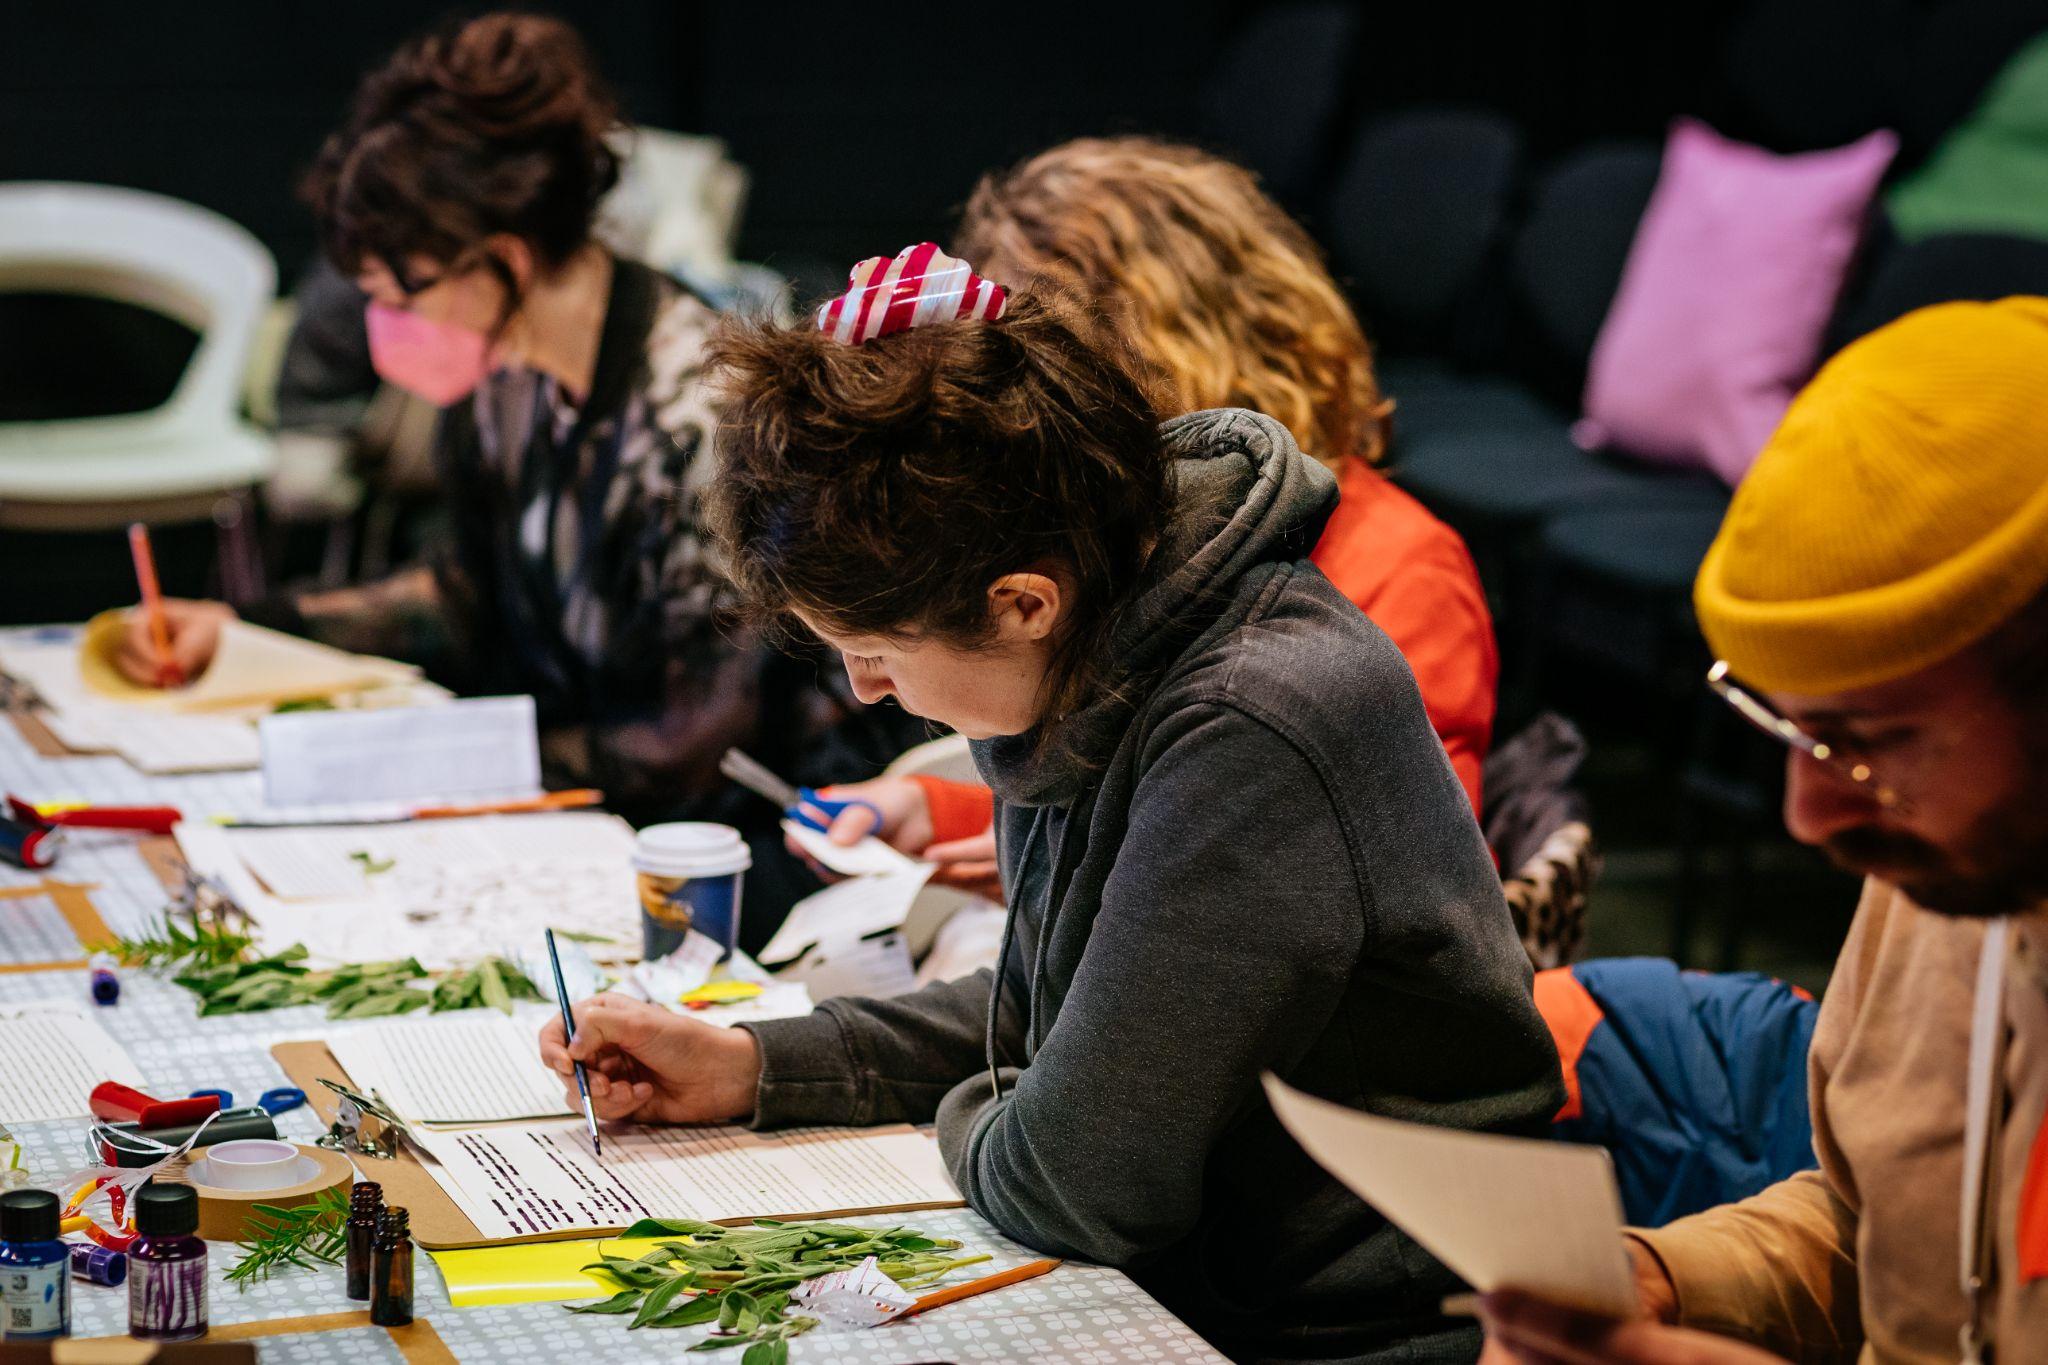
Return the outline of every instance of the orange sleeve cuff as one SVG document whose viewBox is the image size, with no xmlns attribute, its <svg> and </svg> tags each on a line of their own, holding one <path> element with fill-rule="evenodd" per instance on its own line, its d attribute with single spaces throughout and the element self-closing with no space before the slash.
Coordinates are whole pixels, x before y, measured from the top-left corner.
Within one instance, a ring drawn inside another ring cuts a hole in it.
<svg viewBox="0 0 2048 1365">
<path fill-rule="evenodd" d="M 913 775 L 910 779 L 924 789 L 933 826 L 933 842 L 944 843 L 971 837 L 987 831 L 993 823 L 993 795 L 989 788 L 976 784 L 955 782 L 927 775 Z"/>
</svg>

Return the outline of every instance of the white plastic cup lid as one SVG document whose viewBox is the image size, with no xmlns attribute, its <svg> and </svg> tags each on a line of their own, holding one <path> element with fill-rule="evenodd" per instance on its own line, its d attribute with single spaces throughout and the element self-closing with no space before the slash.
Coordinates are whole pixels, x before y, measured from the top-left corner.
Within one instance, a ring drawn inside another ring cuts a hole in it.
<svg viewBox="0 0 2048 1365">
<path fill-rule="evenodd" d="M 636 870 L 658 876 L 697 878 L 745 872 L 751 865 L 751 852 L 737 830 L 727 825 L 705 822 L 682 822 L 650 826 L 640 831 L 632 861 Z"/>
</svg>

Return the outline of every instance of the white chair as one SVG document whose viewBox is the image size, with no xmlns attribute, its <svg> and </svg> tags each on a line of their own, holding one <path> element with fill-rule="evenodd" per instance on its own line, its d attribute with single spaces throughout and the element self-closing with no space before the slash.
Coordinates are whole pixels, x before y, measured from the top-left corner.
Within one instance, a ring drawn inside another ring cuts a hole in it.
<svg viewBox="0 0 2048 1365">
<path fill-rule="evenodd" d="M 0 423 L 0 526 L 35 529 L 99 529 L 131 520 L 174 521 L 213 517 L 227 524 L 246 503 L 245 491 L 268 476 L 276 461 L 272 439 L 239 418 L 244 367 L 275 290 L 275 265 L 255 236 L 220 214 L 164 196 L 125 188 L 54 182 L 0 183 L 0 292 L 32 290 L 93 295 L 143 306 L 187 324 L 199 334 L 198 345 L 169 400 L 151 411 L 76 419 Z"/>
<path fill-rule="evenodd" d="M 966 974 L 995 960 L 995 939 L 982 931 L 963 939 L 966 922 L 989 920 L 991 910 L 999 939 L 1002 909 L 976 895 L 951 887 L 927 885 L 920 891 L 905 922 L 904 931 L 914 958 L 922 964 L 919 984 Z M 885 768 L 885 776 L 926 775 L 953 781 L 977 783 L 981 781 L 965 737 L 954 734 L 921 743 L 902 753 Z M 932 961 L 935 948 L 948 933 L 961 941 L 958 950 L 942 953 L 943 962 Z"/>
<path fill-rule="evenodd" d="M 956 734 L 950 734 L 913 746 L 890 762 L 883 772 L 888 776 L 922 775 L 960 782 L 979 783 L 981 779 L 973 761 L 967 737 Z"/>
</svg>

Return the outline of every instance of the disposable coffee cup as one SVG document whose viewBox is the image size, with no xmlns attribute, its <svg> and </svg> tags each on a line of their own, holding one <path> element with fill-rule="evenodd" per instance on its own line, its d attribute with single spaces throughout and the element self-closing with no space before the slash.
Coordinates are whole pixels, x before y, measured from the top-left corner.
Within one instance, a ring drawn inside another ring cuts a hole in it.
<svg viewBox="0 0 2048 1365">
<path fill-rule="evenodd" d="M 751 852 L 737 830 L 718 823 L 688 822 L 650 826 L 639 832 L 633 859 L 642 911 L 643 957 L 651 961 L 680 947 L 691 928 L 720 944 L 724 960 L 736 949 L 745 872 L 751 867 Z"/>
</svg>

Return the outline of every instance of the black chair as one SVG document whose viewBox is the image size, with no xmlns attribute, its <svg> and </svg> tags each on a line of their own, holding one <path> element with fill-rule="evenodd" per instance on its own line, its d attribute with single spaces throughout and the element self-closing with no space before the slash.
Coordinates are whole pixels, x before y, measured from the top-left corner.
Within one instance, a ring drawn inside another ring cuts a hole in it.
<svg viewBox="0 0 2048 1365">
<path fill-rule="evenodd" d="M 1829 353 L 1919 308 L 1954 300 L 1992 300 L 2017 294 L 2048 294 L 2048 240 L 1984 233 L 1938 235 L 1890 249 L 1876 265 L 1866 288 L 1830 325 Z"/>
<path fill-rule="evenodd" d="M 1201 116 L 1208 134 L 1226 151 L 1258 174 L 1270 193 L 1291 207 L 1302 208 L 1320 179 L 1331 151 L 1331 137 L 1359 32 L 1359 9 L 1341 0 L 1308 0 L 1262 9 L 1225 47 L 1225 55 L 1204 90 Z"/>
<path fill-rule="evenodd" d="M 1514 124 L 1500 115 L 1472 108 L 1411 111 L 1367 120 L 1357 131 L 1340 169 L 1330 198 L 1325 233 L 1340 275 L 1347 280 L 1369 335 L 1390 355 L 1417 353 L 1481 364 L 1497 356 L 1499 335 L 1498 259 L 1522 174 L 1523 136 Z"/>
<path fill-rule="evenodd" d="M 1919 28 L 1918 7 L 1909 0 L 1755 0 L 1731 27 L 1722 52 L 1721 82 L 1728 105 L 1721 129 L 1726 133 L 1785 153 L 1844 145 L 1878 127 L 1892 127 L 1909 67 L 1914 62 L 1913 41 Z"/>
</svg>

